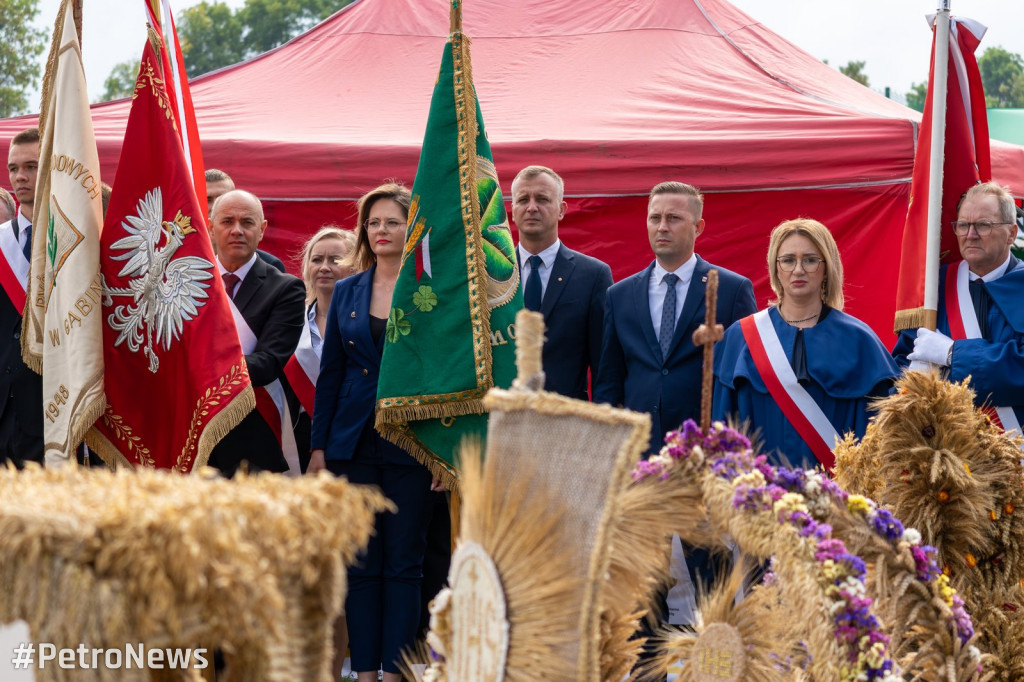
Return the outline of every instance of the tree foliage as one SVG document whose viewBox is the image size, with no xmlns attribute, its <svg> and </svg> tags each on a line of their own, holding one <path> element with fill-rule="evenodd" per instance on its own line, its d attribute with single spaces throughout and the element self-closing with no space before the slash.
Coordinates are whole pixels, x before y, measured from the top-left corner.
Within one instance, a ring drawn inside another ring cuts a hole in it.
<svg viewBox="0 0 1024 682">
<path fill-rule="evenodd" d="M 847 65 L 839 67 L 839 71 L 848 77 L 865 86 L 869 86 L 868 76 L 863 71 L 866 61 L 849 61 Z"/>
<path fill-rule="evenodd" d="M 926 81 L 918 83 L 913 83 L 909 91 L 906 95 L 906 102 L 907 106 L 919 112 L 923 112 L 927 93 L 928 83 Z"/>
<path fill-rule="evenodd" d="M 352 0 L 247 0 L 242 7 L 234 11 L 223 2 L 206 0 L 183 11 L 177 21 L 185 68 L 190 78 L 245 60 L 282 44 L 348 4 Z"/>
<path fill-rule="evenodd" d="M 991 108 L 1024 107 L 1024 61 L 1019 54 L 1010 52 L 1000 47 L 989 47 L 979 59 L 978 63 L 986 95 L 986 105 Z"/>
<path fill-rule="evenodd" d="M 25 112 L 29 105 L 27 92 L 38 84 L 40 73 L 39 57 L 46 46 L 46 32 L 31 26 L 39 11 L 37 0 L 0 0 L 0 119 Z"/>
<path fill-rule="evenodd" d="M 112 69 L 110 74 L 104 82 L 104 92 L 100 97 L 99 101 L 107 101 L 132 96 L 140 66 L 140 59 L 130 59 L 116 64 Z"/>
</svg>

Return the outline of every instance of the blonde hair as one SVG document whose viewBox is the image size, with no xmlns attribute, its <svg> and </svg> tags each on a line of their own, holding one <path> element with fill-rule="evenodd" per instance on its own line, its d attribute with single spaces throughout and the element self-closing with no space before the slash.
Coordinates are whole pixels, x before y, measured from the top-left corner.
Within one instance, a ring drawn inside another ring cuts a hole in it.
<svg viewBox="0 0 1024 682">
<path fill-rule="evenodd" d="M 805 218 L 784 221 L 772 230 L 767 257 L 767 262 L 771 286 L 778 299 L 768 302 L 772 305 L 781 305 L 784 296 L 784 292 L 778 273 L 778 254 L 782 243 L 789 237 L 795 234 L 803 236 L 810 240 L 816 249 L 823 257 L 826 270 L 820 294 L 824 304 L 837 310 L 842 310 L 844 306 L 843 283 L 843 269 L 838 247 L 828 228 L 816 220 Z"/>
<path fill-rule="evenodd" d="M 336 239 L 342 241 L 348 246 L 348 250 L 342 261 L 341 267 L 344 273 L 343 277 L 357 272 L 353 264 L 353 259 L 356 243 L 356 234 L 351 230 L 347 230 L 333 224 L 323 226 L 304 244 L 301 261 L 301 271 L 306 291 L 306 303 L 307 307 L 316 297 L 316 293 L 312 283 L 309 279 L 307 274 L 313 248 L 316 244 L 325 239 Z"/>
</svg>

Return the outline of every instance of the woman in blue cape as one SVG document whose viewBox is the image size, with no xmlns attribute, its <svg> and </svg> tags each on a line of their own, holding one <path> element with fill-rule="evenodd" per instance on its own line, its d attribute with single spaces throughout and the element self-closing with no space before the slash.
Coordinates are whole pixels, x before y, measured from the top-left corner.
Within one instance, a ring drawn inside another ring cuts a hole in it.
<svg viewBox="0 0 1024 682">
<path fill-rule="evenodd" d="M 767 260 L 772 288 L 778 298 L 767 309 L 731 325 L 716 349 L 713 418 L 748 421 L 752 432 L 759 435 L 763 450 L 774 463 L 809 468 L 821 465 L 830 470 L 835 439 L 850 431 L 863 437 L 868 421 L 868 405 L 872 398 L 886 395 L 899 371 L 886 348 L 867 325 L 842 311 L 844 302 L 842 266 L 836 242 L 824 224 L 807 218 L 782 222 L 771 234 Z"/>
</svg>

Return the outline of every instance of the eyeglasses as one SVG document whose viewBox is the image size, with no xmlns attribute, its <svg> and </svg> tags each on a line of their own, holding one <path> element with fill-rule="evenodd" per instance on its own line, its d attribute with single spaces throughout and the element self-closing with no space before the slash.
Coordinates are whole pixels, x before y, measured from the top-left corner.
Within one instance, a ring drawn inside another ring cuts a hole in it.
<svg viewBox="0 0 1024 682">
<path fill-rule="evenodd" d="M 783 256 L 776 259 L 779 269 L 785 272 L 791 272 L 795 270 L 798 262 L 799 261 L 804 271 L 808 273 L 813 273 L 817 271 L 823 262 L 822 258 L 815 256 L 806 256 L 800 259 L 793 256 Z"/>
<path fill-rule="evenodd" d="M 378 219 L 370 219 L 365 221 L 364 226 L 367 229 L 379 229 L 383 227 L 388 230 L 398 229 L 400 227 L 405 227 L 406 223 L 394 219 L 390 219 L 386 221 L 382 221 Z"/>
<path fill-rule="evenodd" d="M 957 236 L 964 236 L 968 234 L 972 225 L 978 236 L 982 238 L 987 237 L 995 225 L 1009 225 L 1014 224 L 1009 222 L 977 221 L 972 222 L 964 221 L 953 221 L 951 224 L 953 228 L 954 232 Z"/>
</svg>

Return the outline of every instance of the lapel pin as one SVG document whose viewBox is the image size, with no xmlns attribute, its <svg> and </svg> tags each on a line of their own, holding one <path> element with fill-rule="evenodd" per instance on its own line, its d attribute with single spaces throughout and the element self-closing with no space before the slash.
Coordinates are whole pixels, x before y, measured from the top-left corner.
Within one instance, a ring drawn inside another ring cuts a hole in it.
<svg viewBox="0 0 1024 682">
<path fill-rule="evenodd" d="M 706 283 L 708 281 L 708 277 L 706 275 L 702 277 L 702 283 Z"/>
<path fill-rule="evenodd" d="M 560 282 L 564 280 L 563 279 L 562 277 L 558 277 L 558 281 Z"/>
</svg>

